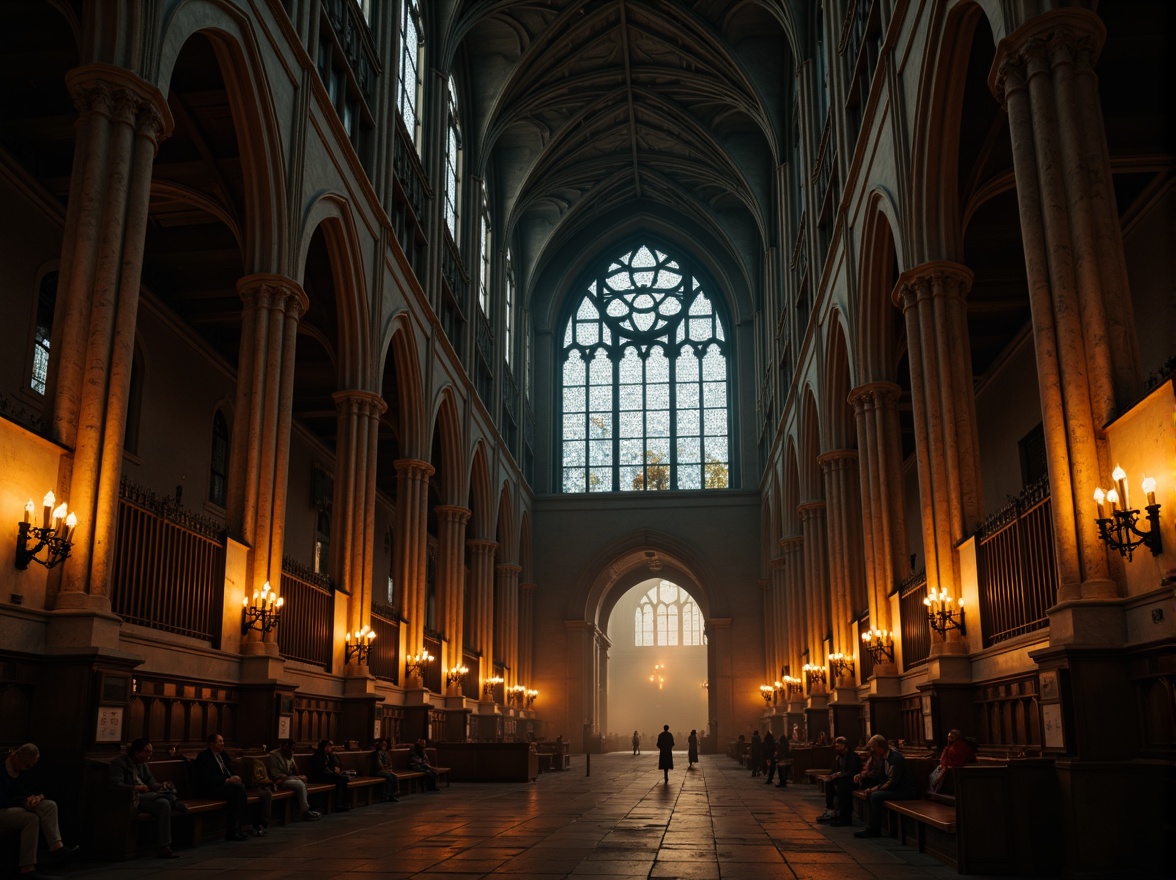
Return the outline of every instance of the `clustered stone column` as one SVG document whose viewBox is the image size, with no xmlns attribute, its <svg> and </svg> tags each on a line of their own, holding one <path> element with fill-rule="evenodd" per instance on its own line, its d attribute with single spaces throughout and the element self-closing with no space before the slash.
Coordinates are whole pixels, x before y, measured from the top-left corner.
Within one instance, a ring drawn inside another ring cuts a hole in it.
<svg viewBox="0 0 1176 880">
<path fill-rule="evenodd" d="M 471 645 L 481 656 L 481 676 L 480 687 L 484 686 L 485 681 L 494 676 L 493 580 L 495 556 L 498 544 L 490 539 L 467 539 L 469 554 L 469 601 L 470 607 Z"/>
<path fill-rule="evenodd" d="M 227 515 L 229 530 L 249 548 L 245 589 L 245 596 L 261 590 L 267 580 L 275 591 L 280 589 L 289 462 L 297 323 L 308 307 L 307 295 L 295 281 L 283 276 L 257 273 L 240 279 L 236 286 L 244 304 L 238 370 L 236 417 L 233 427 Z M 261 640 L 262 635 L 251 630 L 247 641 Z M 263 638 L 272 642 L 277 633 L 271 632 Z"/>
<path fill-rule="evenodd" d="M 865 605 L 864 571 L 860 511 L 858 456 L 856 449 L 826 451 L 817 459 L 824 473 L 829 545 L 829 569 L 833 652 L 852 658 L 856 655 L 851 626 L 854 610 Z M 849 673 L 839 679 L 839 684 L 850 688 L 856 683 L 855 674 Z"/>
<path fill-rule="evenodd" d="M 518 579 L 522 568 L 515 564 L 504 563 L 496 566 L 497 584 L 496 601 L 495 642 L 500 657 L 507 671 L 507 687 L 524 683 L 518 670 Z"/>
<path fill-rule="evenodd" d="M 401 613 L 405 622 L 402 643 L 406 655 L 414 655 L 423 650 L 426 596 L 428 489 L 429 479 L 435 471 L 429 462 L 413 459 L 399 459 L 394 462 L 397 474 L 397 525 L 394 536 L 395 540 L 394 555 L 395 581 L 401 587 L 402 603 Z M 420 676 L 413 676 L 410 685 L 421 686 Z"/>
<path fill-rule="evenodd" d="M 789 667 L 789 674 L 798 681 L 802 675 L 802 653 L 806 644 L 807 616 L 807 598 L 805 594 L 804 561 L 804 539 L 800 535 L 779 540 L 779 544 L 785 562 L 784 571 L 785 606 L 787 618 L 787 644 L 786 663 Z"/>
<path fill-rule="evenodd" d="M 902 504 L 904 495 L 901 469 L 902 455 L 897 403 L 902 388 L 891 382 L 873 382 L 854 389 L 848 399 L 854 408 L 861 453 L 859 458 L 866 585 L 871 628 L 889 632 L 893 629 L 889 594 L 901 580 L 906 556 L 904 514 Z"/>
<path fill-rule="evenodd" d="M 536 587 L 534 583 L 519 584 L 519 647 L 518 651 L 519 673 L 523 680 L 529 682 L 534 682 L 533 644 L 534 634 L 534 602 Z"/>
<path fill-rule="evenodd" d="M 338 412 L 332 531 L 334 575 L 350 594 L 347 629 L 353 633 L 370 624 L 371 593 L 373 580 L 376 460 L 379 418 L 387 407 L 380 396 L 368 390 L 337 391 L 333 396 Z"/>
<path fill-rule="evenodd" d="M 72 563 L 65 569 L 56 607 L 109 610 L 109 582 L 115 534 L 127 406 L 131 376 L 153 161 L 160 142 L 172 132 L 172 119 L 164 95 L 129 71 L 103 64 L 90 64 L 71 71 L 65 78 L 80 114 L 61 258 L 53 338 L 60 341 L 51 352 L 47 397 L 53 401 L 52 428 L 54 438 L 74 452 L 68 463 L 69 506 L 79 517 L 73 538 Z"/>
<path fill-rule="evenodd" d="M 786 556 L 781 555 L 773 558 L 770 563 L 771 577 L 766 595 L 770 597 L 770 605 L 773 622 L 773 639 L 767 652 L 767 661 L 769 665 L 769 682 L 782 677 L 782 668 L 789 663 L 788 658 L 791 650 L 790 617 L 788 607 L 787 572 L 788 560 Z"/>
<path fill-rule="evenodd" d="M 771 579 L 758 579 L 757 583 L 761 594 L 760 615 L 765 648 L 764 657 L 766 681 L 771 682 L 775 676 L 772 671 L 778 635 L 775 623 L 776 609 L 775 599 Z"/>
<path fill-rule="evenodd" d="M 900 276 L 894 299 L 904 312 L 908 342 L 921 508 L 928 590 L 945 589 L 952 600 L 962 594 L 956 546 L 983 518 L 978 443 L 965 299 L 974 275 L 966 266 L 946 261 L 934 261 L 911 269 Z M 950 630 L 947 639 L 953 652 L 965 649 L 958 630 Z M 934 638 L 932 652 L 945 651 L 942 639 Z"/>
<path fill-rule="evenodd" d="M 465 552 L 465 531 L 472 512 L 468 508 L 442 505 L 434 508 L 437 518 L 438 530 L 437 588 L 439 621 L 448 646 L 448 656 L 442 658 L 443 668 L 447 670 L 462 664 L 465 638 L 464 630 Z M 461 684 L 447 682 L 447 689 L 454 695 L 460 694 Z"/>
<path fill-rule="evenodd" d="M 1117 415 L 1116 401 L 1130 401 L 1140 386 L 1134 323 L 1094 65 L 1106 35 L 1099 17 L 1089 10 L 1065 9 L 1040 15 L 1000 43 L 989 84 L 1008 112 L 1031 309 L 1051 491 L 1051 503 L 1060 582 L 1059 599 L 1100 598 L 1119 594 L 1093 523 L 1097 516 L 1092 490 L 1108 472 L 1102 428 Z"/>
<path fill-rule="evenodd" d="M 829 627 L 830 607 L 828 568 L 828 549 L 826 519 L 826 506 L 824 502 L 810 502 L 799 505 L 798 511 L 803 533 L 804 576 L 803 587 L 806 602 L 807 621 L 804 644 L 808 651 L 809 664 L 824 666 L 824 637 Z M 803 674 L 798 669 L 798 678 Z"/>
</svg>

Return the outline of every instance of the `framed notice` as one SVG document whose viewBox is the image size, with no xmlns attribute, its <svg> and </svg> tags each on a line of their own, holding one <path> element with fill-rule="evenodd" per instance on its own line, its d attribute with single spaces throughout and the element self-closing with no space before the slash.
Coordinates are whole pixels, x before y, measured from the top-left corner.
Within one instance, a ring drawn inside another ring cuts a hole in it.
<svg viewBox="0 0 1176 880">
<path fill-rule="evenodd" d="M 98 712 L 97 727 L 95 741 L 99 743 L 120 743 L 122 739 L 122 733 L 124 713 L 124 706 L 100 706 Z"/>
<path fill-rule="evenodd" d="M 1062 713 L 1062 706 L 1058 703 L 1041 705 L 1044 747 L 1061 749 L 1065 747 Z"/>
<path fill-rule="evenodd" d="M 278 720 L 278 738 L 284 740 L 290 738 L 291 719 L 290 716 L 280 716 Z"/>
</svg>

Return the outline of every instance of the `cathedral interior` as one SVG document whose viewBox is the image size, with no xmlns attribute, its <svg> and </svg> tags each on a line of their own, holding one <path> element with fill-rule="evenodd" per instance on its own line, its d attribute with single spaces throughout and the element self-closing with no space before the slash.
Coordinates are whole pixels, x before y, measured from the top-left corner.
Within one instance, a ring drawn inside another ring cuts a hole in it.
<svg viewBox="0 0 1176 880">
<path fill-rule="evenodd" d="M 1043 806 L 1056 816 L 1062 871 L 1101 877 L 1117 853 L 1145 872 L 1168 857 L 1176 766 L 1176 172 L 1170 64 L 1174 8 L 1164 0 L 230 0 L 0 0 L 0 296 L 0 534 L 0 747 L 35 741 L 67 778 L 138 737 L 189 749 L 217 731 L 236 749 L 292 738 L 456 742 L 564 740 L 581 753 L 662 725 L 658 714 L 634 722 L 631 707 L 670 687 L 712 754 L 755 729 L 806 741 L 874 735 L 933 749 L 960 728 L 992 759 L 1031 762 Z M 695 649 L 689 667 L 662 669 L 661 649 Z"/>
</svg>

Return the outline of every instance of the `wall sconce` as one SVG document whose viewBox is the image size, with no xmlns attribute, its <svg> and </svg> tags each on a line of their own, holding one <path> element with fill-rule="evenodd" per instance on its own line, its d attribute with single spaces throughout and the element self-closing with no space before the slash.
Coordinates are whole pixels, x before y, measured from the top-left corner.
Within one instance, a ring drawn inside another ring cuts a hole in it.
<svg viewBox="0 0 1176 880">
<path fill-rule="evenodd" d="M 345 643 L 345 664 L 350 663 L 352 656 L 356 658 L 357 665 L 366 665 L 370 653 L 372 641 L 376 638 L 376 634 L 367 624 L 355 634 L 354 642 L 351 633 L 347 633 Z"/>
<path fill-rule="evenodd" d="M 765 700 L 766 706 L 770 706 L 774 692 L 774 688 L 770 685 L 765 684 L 760 686 L 759 688 L 761 695 Z"/>
<path fill-rule="evenodd" d="M 67 505 L 62 503 L 54 509 L 56 498 L 51 490 L 44 496 L 42 525 L 38 526 L 32 525 L 31 518 L 35 510 L 34 503 L 31 499 L 25 504 L 23 521 L 18 524 L 18 534 L 15 564 L 18 570 L 27 570 L 29 563 L 34 561 L 48 569 L 54 567 L 68 558 L 72 545 L 69 538 L 77 523 L 76 513 L 67 513 Z M 43 550 L 47 551 L 43 558 L 37 555 Z M 30 539 L 37 541 L 33 546 L 29 546 Z"/>
<path fill-rule="evenodd" d="M 539 690 L 527 688 L 525 692 L 525 706 L 527 709 L 531 709 L 535 701 L 539 695 Z"/>
<path fill-rule="evenodd" d="M 890 631 L 874 630 L 863 632 L 861 636 L 863 645 L 868 652 L 874 664 L 886 662 L 894 663 L 893 635 Z"/>
<path fill-rule="evenodd" d="M 520 706 L 523 705 L 526 691 L 526 687 L 520 684 L 510 687 L 507 692 L 507 701 L 517 701 Z"/>
<path fill-rule="evenodd" d="M 1155 479 L 1149 476 L 1141 482 L 1146 496 L 1146 518 L 1150 525 L 1149 531 L 1143 532 L 1138 529 L 1139 510 L 1130 508 L 1126 475 L 1121 467 L 1116 467 L 1112 474 L 1116 487 L 1104 492 L 1100 487 L 1096 488 L 1094 495 L 1098 508 L 1097 522 L 1101 539 L 1131 561 L 1134 549 L 1142 545 L 1147 547 L 1157 557 L 1162 551 L 1162 538 L 1159 526 L 1159 515 L 1160 505 L 1155 502 Z M 1105 516 L 1104 500 L 1110 504 L 1110 517 Z"/>
<path fill-rule="evenodd" d="M 417 655 L 411 655 L 406 658 L 406 672 L 409 677 L 423 677 L 430 663 L 436 658 L 423 649 Z"/>
<path fill-rule="evenodd" d="M 806 663 L 803 668 L 803 670 L 807 678 L 810 690 L 812 689 L 816 681 L 825 682 L 825 667 Z"/>
<path fill-rule="evenodd" d="M 835 678 L 839 678 L 853 675 L 855 666 L 854 660 L 845 656 L 843 653 L 840 652 L 830 655 L 829 662 L 832 675 Z"/>
<path fill-rule="evenodd" d="M 459 688 L 463 683 L 465 678 L 469 671 L 468 666 L 460 665 L 450 669 L 447 674 L 447 684 L 452 685 L 456 684 Z"/>
<path fill-rule="evenodd" d="M 790 698 L 802 691 L 803 686 L 801 681 L 786 674 L 782 680 L 783 687 L 787 696 Z"/>
<path fill-rule="evenodd" d="M 928 597 L 923 600 L 928 609 L 928 620 L 930 625 L 941 637 L 945 637 L 948 631 L 954 629 L 959 630 L 960 634 L 966 636 L 964 601 L 962 597 L 957 600 L 957 606 L 953 608 L 953 604 L 948 596 L 945 587 L 937 593 L 932 589 Z"/>
<path fill-rule="evenodd" d="M 248 598 L 243 598 L 243 623 L 242 632 L 246 633 L 251 629 L 256 629 L 264 635 L 274 629 L 279 622 L 284 604 L 284 598 L 278 597 L 266 580 L 261 592 L 254 591 L 251 603 Z"/>
<path fill-rule="evenodd" d="M 489 698 L 492 696 L 493 688 L 503 683 L 504 679 L 499 676 L 494 676 L 484 681 L 483 692 L 484 698 Z"/>
</svg>

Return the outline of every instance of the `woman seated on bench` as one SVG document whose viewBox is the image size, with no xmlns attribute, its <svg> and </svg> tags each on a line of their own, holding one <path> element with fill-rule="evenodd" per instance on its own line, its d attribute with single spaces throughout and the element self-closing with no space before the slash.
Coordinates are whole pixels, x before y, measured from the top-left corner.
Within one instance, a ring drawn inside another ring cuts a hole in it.
<svg viewBox="0 0 1176 880">
<path fill-rule="evenodd" d="M 976 757 L 976 749 L 963 737 L 958 729 L 951 729 L 947 735 L 947 744 L 941 754 L 939 765 L 934 768 L 930 775 L 930 790 L 939 793 L 950 775 L 949 770 L 974 762 Z"/>
<path fill-rule="evenodd" d="M 312 782 L 335 784 L 335 810 L 346 811 L 352 808 L 346 795 L 350 777 L 344 770 L 340 759 L 334 754 L 335 744 L 326 738 L 320 741 L 310 760 L 310 777 Z"/>
<path fill-rule="evenodd" d="M 373 753 L 374 775 L 382 777 L 386 780 L 385 801 L 398 801 L 398 780 L 394 771 L 392 756 L 389 751 L 389 744 L 387 739 L 377 739 L 375 743 L 375 749 Z"/>
<path fill-rule="evenodd" d="M 428 761 L 426 749 L 426 740 L 422 738 L 415 743 L 410 752 L 409 759 L 409 768 L 425 774 L 425 790 L 431 792 L 438 792 L 438 773 Z"/>
</svg>

